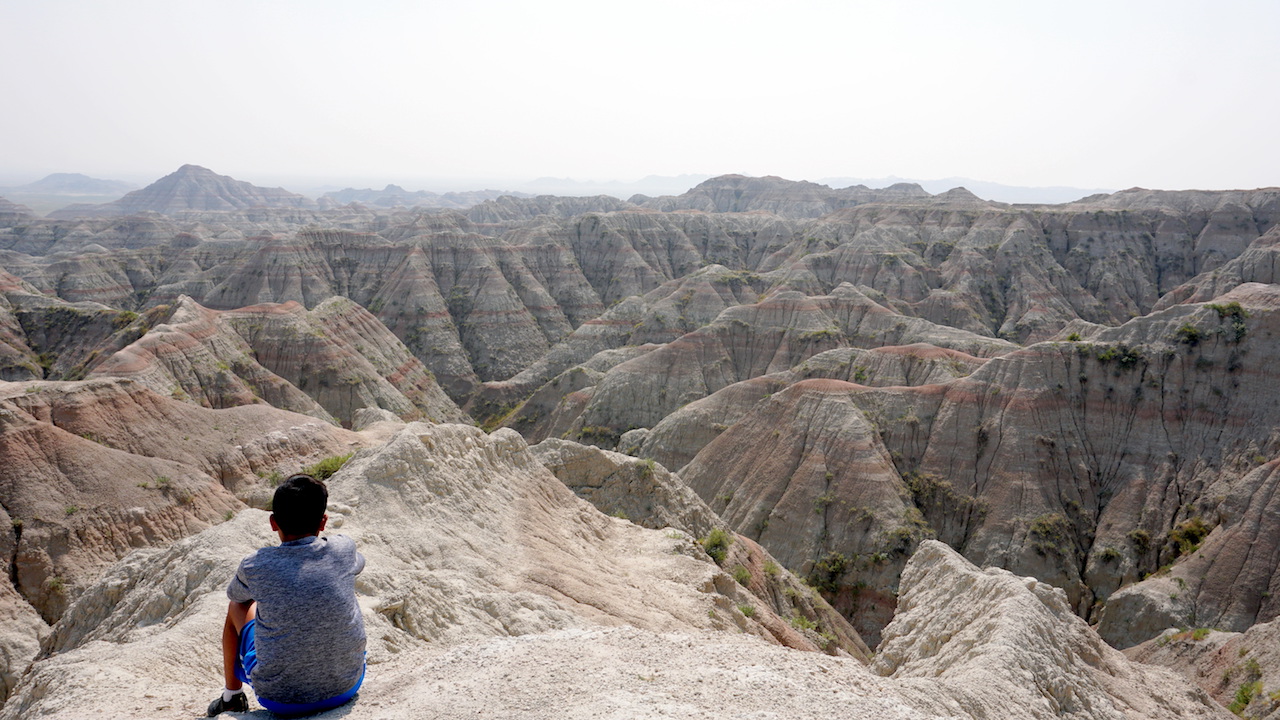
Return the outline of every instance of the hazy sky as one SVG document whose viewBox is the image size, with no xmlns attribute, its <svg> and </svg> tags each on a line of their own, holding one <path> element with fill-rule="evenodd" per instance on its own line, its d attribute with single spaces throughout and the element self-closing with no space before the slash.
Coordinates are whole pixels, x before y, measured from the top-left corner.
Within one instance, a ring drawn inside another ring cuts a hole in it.
<svg viewBox="0 0 1280 720">
<path fill-rule="evenodd" d="M 835 176 L 968 177 L 1010 184 L 1091 187 L 1223 188 L 1280 185 L 1280 1 L 935 2 L 565 1 L 545 2 L 322 0 L 0 0 L 0 99 L 0 176 L 32 180 L 55 171 L 151 181 L 189 162 L 262 185 L 285 178 L 361 178 L 373 183 L 432 178 L 528 180 L 539 176 L 631 180 L 650 175 L 741 173 L 813 180 Z"/>
</svg>

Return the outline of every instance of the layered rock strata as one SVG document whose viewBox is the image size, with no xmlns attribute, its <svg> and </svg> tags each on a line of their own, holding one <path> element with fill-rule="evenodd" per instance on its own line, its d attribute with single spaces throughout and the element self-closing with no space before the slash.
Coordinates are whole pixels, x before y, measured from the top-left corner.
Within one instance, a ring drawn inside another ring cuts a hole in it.
<svg viewBox="0 0 1280 720">
<path fill-rule="evenodd" d="M 278 407 L 349 425 L 356 410 L 367 407 L 388 409 L 404 419 L 461 420 L 466 417 L 442 391 L 419 361 L 366 310 L 344 298 L 333 297 L 309 312 L 296 303 L 256 306 L 228 312 L 214 312 L 183 296 L 172 309 L 166 322 L 154 326 L 133 344 L 102 361 L 93 371 L 93 376 L 134 378 L 157 392 L 216 409 L 264 401 Z"/>
</svg>

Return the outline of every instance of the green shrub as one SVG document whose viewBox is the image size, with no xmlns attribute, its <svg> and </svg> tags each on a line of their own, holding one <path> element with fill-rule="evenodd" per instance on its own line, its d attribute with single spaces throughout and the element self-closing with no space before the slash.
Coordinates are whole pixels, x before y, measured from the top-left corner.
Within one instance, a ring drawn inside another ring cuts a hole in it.
<svg viewBox="0 0 1280 720">
<path fill-rule="evenodd" d="M 727 551 L 733 540 L 732 535 L 724 530 L 719 528 L 714 528 L 703 538 L 699 541 L 709 556 L 719 565 L 723 564 L 727 555 Z"/>
<path fill-rule="evenodd" d="M 1032 520 L 1029 527 L 1029 534 L 1033 540 L 1032 547 L 1040 556 L 1052 554 L 1062 555 L 1070 550 L 1073 544 L 1073 530 L 1068 520 L 1061 513 L 1053 513 L 1039 516 Z"/>
<path fill-rule="evenodd" d="M 764 562 L 763 569 L 764 574 L 770 578 L 776 578 L 780 572 L 780 566 L 775 562 L 771 560 Z"/>
<path fill-rule="evenodd" d="M 1210 530 L 1199 515 L 1185 521 L 1169 531 L 1167 538 L 1175 557 L 1191 554 L 1199 548 L 1201 542 L 1209 534 Z"/>
<path fill-rule="evenodd" d="M 312 476 L 321 481 L 326 480 L 338 472 L 353 455 L 352 453 L 342 455 L 338 455 L 327 457 L 308 467 L 303 472 Z"/>
<path fill-rule="evenodd" d="M 849 568 L 849 561 L 842 553 L 832 551 L 816 563 L 806 579 L 809 585 L 819 590 L 829 592 L 836 592 L 840 580 Z"/>
<path fill-rule="evenodd" d="M 1189 323 L 1184 323 L 1175 333 L 1175 338 L 1180 342 L 1193 347 L 1197 345 L 1203 337 L 1203 333 L 1193 325 Z"/>
<path fill-rule="evenodd" d="M 1151 537 L 1147 531 L 1142 529 L 1136 529 L 1129 532 L 1126 537 L 1134 547 L 1137 553 L 1140 555 L 1147 553 L 1150 548 Z"/>
<path fill-rule="evenodd" d="M 1094 346 L 1095 356 L 1099 362 L 1105 364 L 1114 360 L 1118 362 L 1122 370 L 1131 368 L 1144 359 L 1141 350 L 1122 343 L 1114 346 Z"/>
<path fill-rule="evenodd" d="M 1214 310 L 1218 313 L 1220 319 L 1225 319 L 1229 317 L 1248 317 L 1251 315 L 1237 301 L 1223 304 L 1213 303 L 1209 303 L 1205 305 L 1206 308 Z"/>
<path fill-rule="evenodd" d="M 737 608 L 742 615 L 747 618 L 751 618 L 755 616 L 756 611 L 754 606 L 745 604 L 737 605 Z"/>
<path fill-rule="evenodd" d="M 1238 342 L 1242 340 L 1247 333 L 1247 327 L 1244 320 L 1251 315 L 1236 301 L 1224 304 L 1209 303 L 1205 307 L 1215 310 L 1218 314 L 1220 321 L 1231 319 L 1231 341 Z"/>
<path fill-rule="evenodd" d="M 741 565 L 736 565 L 732 571 L 732 575 L 735 581 L 744 587 L 748 585 L 751 579 L 751 573 L 747 568 Z"/>
<path fill-rule="evenodd" d="M 1255 696 L 1261 694 L 1262 690 L 1262 683 L 1258 681 L 1243 683 L 1237 690 L 1233 702 L 1228 706 L 1228 710 L 1237 715 L 1241 715 L 1244 710 L 1251 702 Z"/>
<path fill-rule="evenodd" d="M 825 512 L 826 508 L 830 506 L 835 500 L 835 496 L 829 493 L 816 498 L 814 506 L 814 512 L 817 514 L 821 514 Z"/>
<path fill-rule="evenodd" d="M 1209 628 L 1196 628 L 1191 633 L 1191 639 L 1198 642 L 1207 638 L 1211 631 Z"/>
<path fill-rule="evenodd" d="M 812 630 L 817 628 L 817 623 L 800 614 L 799 610 L 795 610 L 790 620 L 790 623 L 794 628 L 804 630 Z"/>
<path fill-rule="evenodd" d="M 117 329 L 122 329 L 138 319 L 139 315 L 135 312 L 126 310 L 119 313 L 113 321 L 113 326 Z"/>
</svg>

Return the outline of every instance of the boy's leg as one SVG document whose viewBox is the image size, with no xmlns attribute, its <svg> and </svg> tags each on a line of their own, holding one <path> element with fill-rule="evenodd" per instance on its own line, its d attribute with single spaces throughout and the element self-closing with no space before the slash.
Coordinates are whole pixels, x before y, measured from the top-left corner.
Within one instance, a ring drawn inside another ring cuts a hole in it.
<svg viewBox="0 0 1280 720">
<path fill-rule="evenodd" d="M 224 671 L 225 687 L 229 690 L 236 690 L 242 688 L 242 683 L 235 673 L 236 666 L 239 662 L 240 633 L 244 626 L 256 616 L 256 602 L 244 604 L 232 601 L 229 604 L 222 637 L 222 645 L 224 660 Z"/>
</svg>

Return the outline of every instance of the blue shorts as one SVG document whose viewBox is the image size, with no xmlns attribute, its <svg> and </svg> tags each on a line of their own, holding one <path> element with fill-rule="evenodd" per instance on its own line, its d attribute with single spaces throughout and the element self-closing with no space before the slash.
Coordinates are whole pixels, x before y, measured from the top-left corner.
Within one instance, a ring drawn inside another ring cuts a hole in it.
<svg viewBox="0 0 1280 720">
<path fill-rule="evenodd" d="M 363 667 L 360 677 L 350 689 L 334 697 L 311 703 L 280 703 L 258 695 L 257 700 L 266 709 L 279 715 L 299 715 L 316 713 L 337 707 L 351 700 L 357 693 L 364 679 L 365 670 Z M 242 682 L 251 686 L 250 676 L 257 663 L 255 636 L 256 619 L 252 619 L 241 629 L 238 660 L 235 670 L 237 678 Z"/>
</svg>

